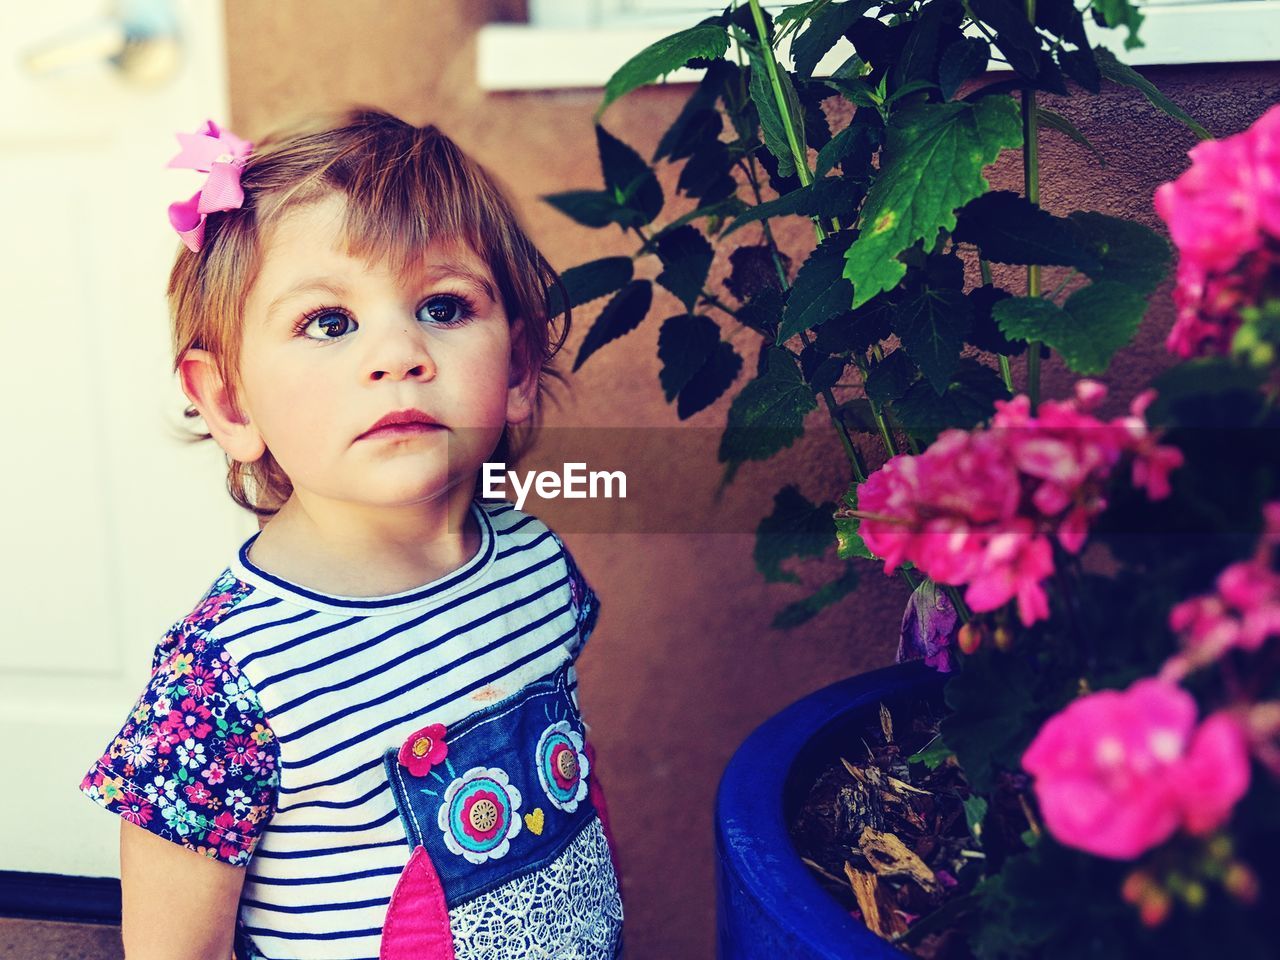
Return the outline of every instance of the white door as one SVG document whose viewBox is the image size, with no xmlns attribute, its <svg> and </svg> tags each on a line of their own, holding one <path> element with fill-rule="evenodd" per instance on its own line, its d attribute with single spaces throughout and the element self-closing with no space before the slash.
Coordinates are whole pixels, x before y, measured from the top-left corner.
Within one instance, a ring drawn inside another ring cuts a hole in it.
<svg viewBox="0 0 1280 960">
<path fill-rule="evenodd" d="M 5 3 L 0 16 L 0 277 L 0 720 L 0 869 L 103 877 L 118 873 L 118 820 L 78 794 L 78 780 L 122 723 L 147 678 L 151 651 L 167 627 L 191 607 L 256 523 L 225 494 L 222 453 L 212 442 L 182 443 L 184 397 L 170 368 L 165 282 L 179 241 L 167 222 L 167 203 L 189 197 L 201 184 L 199 173 L 164 169 L 177 147 L 174 131 L 193 131 L 207 118 L 226 123 L 228 110 L 222 3 L 210 0 L 59 0 L 55 3 Z M 107 14 L 121 15 L 138 30 L 175 25 L 178 45 L 134 46 L 121 64 L 103 58 L 113 45 Z"/>
</svg>

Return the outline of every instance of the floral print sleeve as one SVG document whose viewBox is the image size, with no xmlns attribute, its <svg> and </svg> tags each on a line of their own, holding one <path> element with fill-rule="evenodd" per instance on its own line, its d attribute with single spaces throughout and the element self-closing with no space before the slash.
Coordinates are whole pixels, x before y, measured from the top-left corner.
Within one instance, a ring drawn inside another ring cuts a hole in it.
<svg viewBox="0 0 1280 960">
<path fill-rule="evenodd" d="M 232 865 L 245 865 L 275 807 L 280 751 L 256 694 L 228 652 L 209 637 L 209 628 L 238 601 L 237 589 L 246 587 L 225 573 L 191 614 L 173 627 L 159 644 L 153 658 L 151 679 L 118 734 L 84 777 L 79 787 L 89 798 L 128 821 L 198 853 Z"/>
<path fill-rule="evenodd" d="M 594 630 L 598 616 L 600 603 L 599 599 L 579 570 L 570 552 L 558 535 L 553 534 L 562 551 L 566 563 L 572 606 L 578 626 L 578 638 L 571 650 L 571 655 L 576 658 Z"/>
</svg>

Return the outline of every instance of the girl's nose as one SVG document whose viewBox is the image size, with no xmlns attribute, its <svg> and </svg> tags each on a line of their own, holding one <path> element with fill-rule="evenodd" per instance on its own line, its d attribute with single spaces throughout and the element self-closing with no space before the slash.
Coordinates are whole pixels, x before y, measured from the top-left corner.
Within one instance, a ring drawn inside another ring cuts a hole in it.
<svg viewBox="0 0 1280 960">
<path fill-rule="evenodd" d="M 369 364 L 370 379 L 377 381 L 388 378 L 395 380 L 410 379 L 430 380 L 435 377 L 436 367 L 420 330 L 411 330 L 407 336 L 402 332 L 384 337 Z"/>
</svg>

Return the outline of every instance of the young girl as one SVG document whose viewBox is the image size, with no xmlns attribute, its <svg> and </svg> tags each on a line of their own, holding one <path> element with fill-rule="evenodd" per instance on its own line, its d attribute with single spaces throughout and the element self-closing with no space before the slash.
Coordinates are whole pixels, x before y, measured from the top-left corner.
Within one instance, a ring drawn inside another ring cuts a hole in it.
<svg viewBox="0 0 1280 960">
<path fill-rule="evenodd" d="M 574 662 L 594 628 L 599 603 L 559 538 L 536 518 L 476 495 L 481 465 L 511 454 L 508 428 L 536 422 L 547 363 L 564 341 L 553 337 L 547 293 L 560 280 L 523 232 L 495 182 L 443 133 L 370 110 L 355 110 L 331 124 L 279 136 L 257 149 L 208 122 L 170 163 L 209 173 L 200 193 L 169 211 L 183 244 L 169 284 L 176 364 L 184 391 L 228 458 L 230 495 L 266 521 L 154 651 L 151 679 L 119 733 L 84 777 L 80 790 L 121 818 L 123 933 L 128 960 L 228 957 L 250 958 L 607 959 L 620 953 L 622 909 L 602 802 L 577 703 Z"/>
</svg>

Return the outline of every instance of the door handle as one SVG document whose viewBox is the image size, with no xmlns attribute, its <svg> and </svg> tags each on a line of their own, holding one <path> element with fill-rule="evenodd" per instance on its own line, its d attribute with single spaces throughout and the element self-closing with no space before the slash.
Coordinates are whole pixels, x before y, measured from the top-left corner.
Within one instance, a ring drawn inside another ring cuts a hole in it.
<svg viewBox="0 0 1280 960">
<path fill-rule="evenodd" d="M 128 82 L 145 86 L 156 86 L 168 80 L 179 67 L 181 47 L 177 21 L 169 0 L 116 0 L 111 14 L 64 31 L 28 47 L 21 55 L 22 66 L 31 76 L 42 77 L 84 64 L 106 61 Z"/>
</svg>

